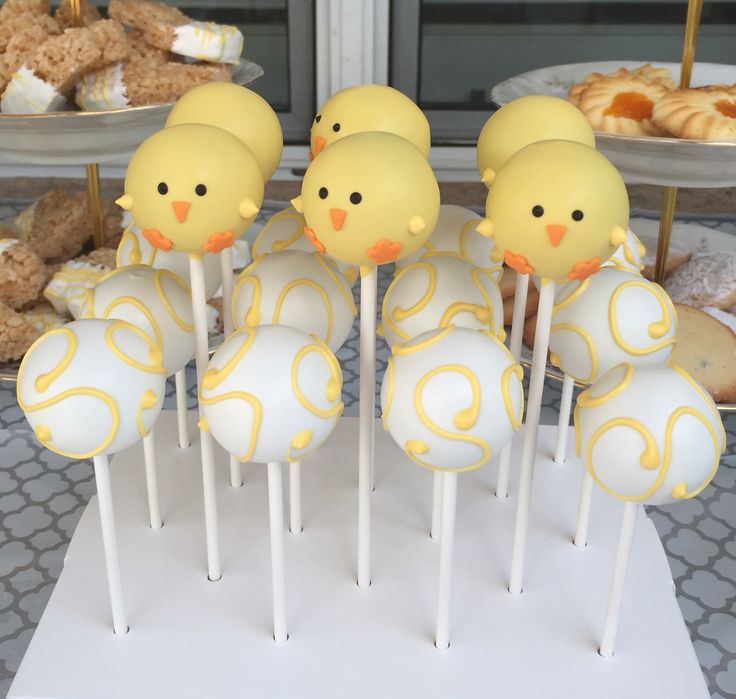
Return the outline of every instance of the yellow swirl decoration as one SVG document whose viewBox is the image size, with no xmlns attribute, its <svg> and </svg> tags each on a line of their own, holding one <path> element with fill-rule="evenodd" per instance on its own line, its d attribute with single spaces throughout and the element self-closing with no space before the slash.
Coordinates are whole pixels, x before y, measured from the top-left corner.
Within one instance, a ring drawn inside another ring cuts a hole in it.
<svg viewBox="0 0 736 699">
<path fill-rule="evenodd" d="M 674 486 L 671 491 L 671 496 L 678 500 L 683 499 L 687 497 L 687 484 L 684 482 L 680 482 Z"/>
<path fill-rule="evenodd" d="M 452 324 L 453 319 L 460 313 L 465 312 L 472 314 L 480 324 L 491 326 L 492 314 L 489 308 L 477 304 L 461 302 L 456 302 L 451 304 L 445 310 L 440 318 L 439 327 L 446 327 Z"/>
<path fill-rule="evenodd" d="M 523 368 L 518 364 L 513 364 L 504 370 L 501 377 L 501 390 L 506 411 L 509 420 L 514 430 L 519 429 L 523 421 L 524 400 L 523 391 L 521 391 L 521 399 L 517 415 L 513 413 L 513 402 L 511 396 L 510 380 L 512 376 L 516 376 L 520 383 L 523 379 Z"/>
<path fill-rule="evenodd" d="M 319 408 L 305 397 L 298 384 L 298 372 L 299 366 L 304 357 L 311 353 L 316 352 L 326 360 L 330 370 L 330 377 L 326 386 L 326 399 L 331 403 L 339 399 L 341 382 L 341 370 L 334 356 L 325 345 L 312 334 L 311 338 L 315 340 L 315 344 L 307 345 L 301 348 L 297 353 L 293 361 L 291 371 L 291 384 L 294 395 L 302 406 L 312 414 L 324 419 L 328 419 L 340 414 L 343 408 L 343 402 L 338 402 L 330 408 L 326 409 Z"/>
<path fill-rule="evenodd" d="M 569 367 L 559 367 L 566 373 L 576 380 L 582 383 L 590 383 L 597 378 L 599 367 L 597 352 L 593 339 L 587 331 L 571 323 L 558 323 L 551 326 L 550 331 L 550 337 L 557 331 L 569 331 L 579 336 L 585 344 L 589 354 L 591 365 L 590 374 L 586 377 L 575 376 L 571 371 Z M 557 361 L 560 361 L 559 355 L 557 355 Z"/>
<path fill-rule="evenodd" d="M 120 306 L 129 305 L 133 307 L 144 316 L 146 320 L 149 324 L 154 334 L 154 340 L 157 346 L 163 348 L 163 337 L 158 323 L 153 314 L 139 299 L 129 296 L 121 296 L 111 302 L 105 309 L 99 317 L 109 319 L 112 313 Z M 90 304 L 89 310 L 94 318 L 93 306 Z"/>
<path fill-rule="evenodd" d="M 297 457 L 292 453 L 295 451 L 302 451 L 309 446 L 313 439 L 313 430 L 306 429 L 299 432 L 292 438 L 286 457 L 286 461 L 292 462 L 301 460 L 306 455 L 304 454 Z"/>
<path fill-rule="evenodd" d="M 140 264 L 142 259 L 139 241 L 132 231 L 133 224 L 131 223 L 123 232 L 120 242 L 116 251 L 116 268 L 122 267 L 132 264 Z M 126 245 L 130 246 L 130 251 L 126 259 L 124 252 Z"/>
<path fill-rule="evenodd" d="M 57 378 L 64 372 L 71 362 L 76 352 L 78 345 L 77 337 L 71 329 L 62 327 L 51 331 L 44 336 L 46 339 L 53 335 L 61 335 L 65 337 L 67 341 L 67 348 L 60 362 L 50 371 L 39 375 L 36 379 L 34 385 L 37 392 L 44 393 Z M 26 356 L 30 355 L 30 351 Z"/>
<path fill-rule="evenodd" d="M 623 245 L 623 254 L 626 261 L 631 265 L 635 267 L 640 270 L 644 269 L 644 265 L 638 260 L 636 258 L 633 252 L 629 246 L 629 241 Z"/>
<path fill-rule="evenodd" d="M 260 314 L 260 309 L 262 293 L 260 279 L 254 275 L 248 274 L 248 275 L 243 274 L 239 279 L 233 294 L 234 299 L 238 298 L 241 286 L 248 284 L 252 284 L 252 295 L 251 304 L 241 323 L 236 314 L 236 304 L 232 303 L 232 309 L 233 321 L 235 329 L 252 328 L 257 326 L 261 323 Z"/>
<path fill-rule="evenodd" d="M 323 339 L 327 342 L 331 340 L 334 323 L 334 316 L 329 297 L 323 288 L 314 281 L 310 279 L 303 278 L 290 281 L 282 290 L 277 299 L 274 310 L 272 320 L 272 324 L 279 324 L 281 311 L 286 297 L 291 290 L 298 287 L 303 286 L 310 288 L 321 298 L 327 318 L 327 326 L 326 335 Z"/>
<path fill-rule="evenodd" d="M 589 284 L 590 277 L 581 282 L 577 283 L 577 287 L 570 292 L 566 297 L 553 305 L 552 313 L 554 314 L 574 301 L 585 292 Z M 575 282 L 569 282 L 562 288 L 564 289 L 568 287 Z"/>
<path fill-rule="evenodd" d="M 624 375 L 621 381 L 608 391 L 600 395 L 592 395 L 596 387 L 592 386 L 583 392 L 578 396 L 577 405 L 583 408 L 593 408 L 602 405 L 615 397 L 627 388 L 632 379 L 634 371 L 633 365 L 629 362 L 625 362 L 620 365 L 614 370 L 624 369 Z"/>
<path fill-rule="evenodd" d="M 475 267 L 471 272 L 471 276 L 485 302 L 488 312 L 489 319 L 487 323 L 491 331 L 497 335 L 499 331 L 505 335 L 503 328 L 503 322 L 497 325 L 497 320 L 494 316 L 494 308 L 492 299 L 481 279 L 481 276 L 485 276 L 492 286 L 497 286 L 492 274 L 488 269 L 479 268 Z"/>
<path fill-rule="evenodd" d="M 228 377 L 233 370 L 247 353 L 257 337 L 254 329 L 250 328 L 245 328 L 236 332 L 242 336 L 245 336 L 244 342 L 222 368 L 219 369 L 213 366 L 207 369 L 202 378 L 202 386 L 199 393 L 201 398 L 203 389 L 209 390 L 213 390 Z"/>
<path fill-rule="evenodd" d="M 268 253 L 262 253 L 258 250 L 270 231 L 269 230 L 272 225 L 282 221 L 292 220 L 296 222 L 295 232 L 287 238 L 282 240 L 278 239 L 272 242 L 270 252 L 283 250 L 294 244 L 303 234 L 302 230 L 305 224 L 303 218 L 298 214 L 288 210 L 277 213 L 273 216 L 260 231 L 253 244 L 252 254 L 254 259 L 260 257 Z"/>
<path fill-rule="evenodd" d="M 455 326 L 451 325 L 442 329 L 428 337 L 420 341 L 411 340 L 404 343 L 395 344 L 392 349 L 394 356 L 401 356 L 408 355 L 431 346 L 446 336 Z"/>
<path fill-rule="evenodd" d="M 139 434 L 142 438 L 148 435 L 149 431 L 146 431 L 143 421 L 143 411 L 151 409 L 157 405 L 158 399 L 156 394 L 153 390 L 149 389 L 142 394 L 136 414 L 136 422 Z"/>
<path fill-rule="evenodd" d="M 627 417 L 622 417 L 609 420 L 595 430 L 589 441 L 586 456 L 586 466 L 589 473 L 596 483 L 608 494 L 619 499 L 629 501 L 641 501 L 646 499 L 656 492 L 663 482 L 667 474 L 669 457 L 666 453 L 661 462 L 656 444 L 651 434 L 645 425 L 638 421 Z M 642 437 L 645 447 L 640 457 L 640 464 L 647 470 L 660 469 L 652 486 L 643 493 L 638 495 L 625 496 L 612 490 L 599 479 L 592 462 L 592 456 L 594 448 L 599 438 L 609 430 L 620 426 L 627 427 L 634 430 Z"/>
<path fill-rule="evenodd" d="M 202 397 L 202 390 L 200 390 L 199 403 L 204 406 L 214 405 L 227 400 L 241 400 L 249 404 L 253 413 L 253 419 L 251 427 L 250 439 L 247 450 L 242 456 L 234 455 L 237 460 L 243 462 L 249 461 L 255 451 L 263 416 L 263 411 L 261 403 L 256 397 L 249 393 L 242 391 L 231 391 L 209 398 Z M 206 431 L 210 431 L 209 423 L 205 420 L 204 424 L 199 426 Z"/>
<path fill-rule="evenodd" d="M 616 316 L 616 307 L 619 296 L 625 290 L 629 288 L 642 288 L 655 298 L 659 306 L 661 314 L 661 319 L 651 324 L 648 330 L 651 337 L 656 339 L 662 337 L 669 332 L 672 327 L 672 320 L 673 316 L 662 297 L 664 291 L 659 292 L 659 287 L 653 287 L 650 283 L 643 280 L 634 280 L 619 285 L 614 291 L 610 298 L 608 311 L 609 319 L 609 328 L 612 336 L 617 345 L 627 352 L 635 356 L 641 356 L 653 353 L 669 345 L 673 345 L 675 341 L 674 334 L 670 337 L 647 347 L 641 348 L 628 344 L 623 338 L 619 329 Z"/>
<path fill-rule="evenodd" d="M 166 370 L 162 364 L 163 355 L 162 354 L 161 345 L 157 345 L 145 332 L 138 327 L 124 321 L 115 321 L 105 329 L 105 339 L 108 346 L 113 353 L 122 361 L 128 365 L 148 373 L 166 375 Z M 115 342 L 114 338 L 115 332 L 124 329 L 137 335 L 148 345 L 148 357 L 151 364 L 144 364 L 124 353 Z"/>
<path fill-rule="evenodd" d="M 461 255 L 469 261 L 474 262 L 472 256 L 467 249 L 467 236 L 469 232 L 474 231 L 475 227 L 479 224 L 479 219 L 471 219 L 462 225 L 459 237 L 459 244 Z"/>
<path fill-rule="evenodd" d="M 163 280 L 168 279 L 186 293 L 191 294 L 190 288 L 177 274 L 165 269 L 159 269 L 154 275 L 154 285 L 157 293 L 162 303 L 172 319 L 181 329 L 188 333 L 193 333 L 193 325 L 185 322 L 172 306 L 167 294 L 165 292 L 163 286 Z"/>
<path fill-rule="evenodd" d="M 110 411 L 111 425 L 109 432 L 98 447 L 85 453 L 74 453 L 61 450 L 50 443 L 51 433 L 48 427 L 40 426 L 36 431 L 36 435 L 43 446 L 61 455 L 74 460 L 83 460 L 104 453 L 114 439 L 119 429 L 120 421 L 118 408 L 114 399 L 108 394 L 96 388 L 80 387 L 67 390 L 53 397 L 35 404 L 26 404 L 18 393 L 18 402 L 21 409 L 25 413 L 30 413 L 50 407 L 70 398 L 81 396 L 86 396 L 98 399 L 103 402 Z"/>
<path fill-rule="evenodd" d="M 383 319 L 387 326 L 403 340 L 407 340 L 411 337 L 396 324 L 422 311 L 431 301 L 436 291 L 436 270 L 427 262 L 417 262 L 400 271 L 386 293 L 383 306 L 384 310 Z M 396 283 L 407 274 L 420 269 L 424 270 L 428 273 L 427 289 L 420 299 L 412 306 L 405 309 L 398 306 L 389 312 L 390 298 L 394 292 Z"/>
<path fill-rule="evenodd" d="M 339 271 L 335 271 L 330 261 L 322 254 L 316 251 L 312 255 L 333 281 L 335 285 L 348 303 L 353 314 L 357 314 L 357 311 L 352 294 L 345 286 L 339 275 Z M 354 276 L 353 281 L 356 280 Z"/>
<path fill-rule="evenodd" d="M 383 382 L 386 382 L 386 397 L 381 416 L 383 426 L 386 431 L 388 428 L 387 423 L 393 400 L 394 390 L 394 359 L 391 355 L 387 361 L 387 367 Z"/>
<path fill-rule="evenodd" d="M 430 449 L 423 443 L 425 450 L 417 449 L 418 440 L 409 440 L 406 444 L 406 454 L 421 466 L 435 470 L 458 472 L 473 470 L 485 464 L 491 458 L 491 446 L 487 441 L 474 435 L 463 435 L 454 433 L 434 423 L 427 414 L 423 405 L 422 394 L 427 383 L 434 377 L 444 373 L 457 373 L 464 377 L 470 385 L 472 393 L 471 405 L 457 413 L 453 419 L 453 425 L 458 429 L 464 431 L 471 429 L 476 423 L 480 409 L 481 393 L 480 384 L 476 375 L 469 368 L 456 364 L 451 364 L 438 367 L 426 373 L 417 384 L 414 391 L 414 407 L 417 415 L 424 426 L 433 434 L 449 440 L 472 444 L 480 449 L 481 457 L 470 465 L 460 468 L 443 468 L 420 459 L 417 455 L 427 453 Z"/>
<path fill-rule="evenodd" d="M 706 393 L 702 386 L 687 372 L 679 366 L 668 362 L 668 366 L 681 376 L 701 397 L 711 411 L 714 420 L 720 429 L 720 436 L 721 452 L 725 451 L 727 442 L 727 438 L 720 414 L 710 395 Z"/>
</svg>

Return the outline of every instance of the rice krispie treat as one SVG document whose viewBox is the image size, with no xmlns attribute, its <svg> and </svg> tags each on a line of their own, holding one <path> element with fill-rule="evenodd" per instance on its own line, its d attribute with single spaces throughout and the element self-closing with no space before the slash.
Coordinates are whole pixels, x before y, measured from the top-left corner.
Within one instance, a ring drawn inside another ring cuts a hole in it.
<svg viewBox="0 0 736 699">
<path fill-rule="evenodd" d="M 143 62 L 150 65 L 161 65 L 172 60 L 172 55 L 169 51 L 157 48 L 147 43 L 144 39 L 142 33 L 136 30 L 132 30 L 126 35 L 129 45 L 129 55 L 128 59 L 132 62 Z"/>
<path fill-rule="evenodd" d="M 62 0 L 54 16 L 54 17 L 63 28 L 69 28 L 77 26 L 73 14 L 71 0 Z M 81 0 L 81 26 L 88 26 L 102 19 L 102 17 L 96 7 L 87 0 Z"/>
<path fill-rule="evenodd" d="M 142 32 L 146 42 L 161 49 L 192 58 L 211 62 L 238 63 L 243 49 L 243 35 L 235 26 L 195 21 L 176 8 L 159 3 L 145 0 L 111 0 L 108 9 L 109 16 Z"/>
<path fill-rule="evenodd" d="M 4 22 L 15 16 L 26 14 L 31 16 L 48 15 L 50 9 L 49 4 L 49 0 L 6 0 L 0 8 L 0 22 Z"/>
<path fill-rule="evenodd" d="M 21 312 L 20 315 L 31 325 L 41 332 L 47 332 L 58 327 L 70 321 L 70 316 L 57 313 L 53 306 L 48 301 L 41 301 L 30 308 Z"/>
<path fill-rule="evenodd" d="M 0 361 L 11 361 L 20 359 L 30 346 L 42 333 L 8 305 L 0 300 Z"/>
<path fill-rule="evenodd" d="M 0 239 L 0 299 L 14 310 L 18 310 L 37 299 L 47 282 L 50 275 L 44 263 L 29 245 L 13 238 Z"/>
<path fill-rule="evenodd" d="M 76 319 L 87 294 L 88 290 L 95 287 L 101 278 L 113 268 L 80 259 L 70 261 L 60 266 L 43 292 L 43 296 L 49 301 L 57 312 L 61 314 L 69 314 Z"/>
<path fill-rule="evenodd" d="M 10 42 L 20 33 L 34 27 L 38 27 L 45 32 L 45 36 L 50 35 L 57 35 L 61 33 L 61 29 L 58 23 L 54 19 L 47 15 L 43 15 L 37 16 L 30 13 L 23 13 L 16 15 L 12 15 L 0 19 L 0 55 L 7 51 Z M 31 45 L 33 48 L 37 48 L 39 44 Z"/>
<path fill-rule="evenodd" d="M 112 270 L 116 268 L 116 256 L 117 250 L 114 248 L 105 247 L 93 251 L 86 255 L 83 255 L 75 259 L 76 262 L 86 262 L 90 264 L 102 267 L 108 270 Z"/>
<path fill-rule="evenodd" d="M 12 34 L 4 46 L 2 33 L 9 27 L 0 22 L 0 95 L 4 92 L 14 73 L 20 69 L 26 61 L 31 59 L 39 47 L 51 36 L 60 34 L 60 30 L 51 17 L 41 17 L 38 22 L 33 21 L 29 23 L 24 18 L 12 29 Z"/>
<path fill-rule="evenodd" d="M 101 68 L 112 63 L 126 59 L 129 55 L 130 51 L 130 44 L 127 38 L 122 24 L 112 19 L 96 21 L 87 27 L 93 39 L 100 51 L 100 57 L 99 61 L 93 68 Z"/>
</svg>

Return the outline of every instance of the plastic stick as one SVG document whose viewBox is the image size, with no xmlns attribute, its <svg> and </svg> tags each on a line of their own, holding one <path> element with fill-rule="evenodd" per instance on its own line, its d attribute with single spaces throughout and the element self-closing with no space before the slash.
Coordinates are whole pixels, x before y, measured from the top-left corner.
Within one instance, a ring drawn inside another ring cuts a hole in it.
<svg viewBox="0 0 736 699">
<path fill-rule="evenodd" d="M 569 426 L 570 415 L 574 385 L 574 381 L 572 377 L 565 375 L 563 383 L 560 402 L 556 445 L 554 457 L 553 459 L 555 463 L 561 464 L 565 462 L 565 456 Z"/>
<path fill-rule="evenodd" d="M 613 655 L 621 605 L 637 517 L 640 505 L 635 502 L 625 502 L 621 527 L 606 614 L 599 654 L 604 657 L 609 657 Z"/>
<path fill-rule="evenodd" d="M 115 635 L 122 635 L 128 632 L 122 596 L 122 587 L 117 546 L 113 504 L 111 493 L 108 459 L 107 455 L 98 455 L 93 458 L 98 504 L 105 561 L 114 631 Z"/>
<path fill-rule="evenodd" d="M 519 492 L 516 515 L 509 590 L 513 594 L 521 594 L 523 585 L 523 574 L 533 474 L 546 365 L 550 330 L 551 315 L 555 292 L 555 282 L 543 279 L 539 301 L 529 391 L 526 412 L 526 422 L 520 470 Z"/>
<path fill-rule="evenodd" d="M 177 411 L 179 448 L 188 448 L 191 444 L 188 423 L 187 392 L 186 377 L 186 366 L 175 373 L 176 403 Z"/>
<path fill-rule="evenodd" d="M 431 526 L 430 533 L 430 537 L 435 540 L 439 539 L 440 535 L 442 508 L 442 473 L 436 470 L 433 474 L 432 512 Z"/>
<path fill-rule="evenodd" d="M 156 458 L 154 433 L 152 429 L 143 439 L 144 458 L 146 478 L 149 513 L 149 520 L 151 528 L 155 530 L 160 529 L 163 525 L 160 508 L 157 467 Z"/>
<path fill-rule="evenodd" d="M 301 505 L 302 501 L 301 488 L 301 461 L 297 461 L 289 463 L 289 479 L 290 501 L 290 532 L 297 535 L 303 531 L 302 518 L 302 509 Z"/>
<path fill-rule="evenodd" d="M 284 540 L 283 501 L 282 471 L 280 462 L 270 462 L 268 466 L 268 483 L 270 534 L 272 574 L 272 582 L 274 637 L 275 642 L 285 642 L 288 638 L 286 616 L 285 581 Z"/>
<path fill-rule="evenodd" d="M 590 509 L 593 486 L 593 479 L 586 469 L 583 474 L 580 499 L 577 519 L 576 530 L 573 542 L 577 547 L 585 547 L 587 544 L 587 538 L 589 523 Z"/>
<path fill-rule="evenodd" d="M 529 275 L 517 273 L 515 287 L 515 291 L 510 341 L 510 351 L 516 362 L 520 357 L 524 323 L 525 319 L 529 280 Z M 508 489 L 511 453 L 512 453 L 512 444 L 510 441 L 502 450 L 500 454 L 495 497 L 502 498 L 508 497 Z"/>
<path fill-rule="evenodd" d="M 442 477 L 442 508 L 440 546 L 440 562 L 435 647 L 441 650 L 450 646 L 449 632 L 451 580 L 455 522 L 456 517 L 457 473 L 453 472 L 443 472 Z"/>
</svg>

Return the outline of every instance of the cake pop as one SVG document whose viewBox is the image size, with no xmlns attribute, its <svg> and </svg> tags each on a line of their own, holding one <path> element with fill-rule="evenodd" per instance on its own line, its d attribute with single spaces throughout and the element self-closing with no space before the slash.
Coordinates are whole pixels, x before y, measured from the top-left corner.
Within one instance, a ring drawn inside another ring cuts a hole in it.
<svg viewBox="0 0 736 699">
<path fill-rule="evenodd" d="M 643 260 L 646 253 L 646 249 L 639 239 L 629 227 L 626 234 L 626 241 L 622 243 L 619 247 L 609 259 L 602 263 L 601 267 L 616 267 L 620 269 L 641 273 L 645 266 Z"/>
<path fill-rule="evenodd" d="M 358 586 L 370 586 L 370 494 L 372 490 L 375 362 L 375 350 L 377 278 L 375 266 L 400 259 L 418 249 L 431 234 L 439 213 L 439 188 L 431 168 L 420 152 L 407 140 L 391 133 L 367 132 L 341 138 L 315 160 L 305 174 L 300 195 L 292 203 L 297 210 L 303 212 L 307 223 L 305 233 L 318 250 L 349 264 L 361 266 L 359 480 L 358 551 Z"/>
<path fill-rule="evenodd" d="M 427 253 L 421 260 L 404 268 L 395 278 L 385 294 L 382 311 L 382 328 L 384 336 L 390 347 L 399 342 L 404 342 L 424 332 L 452 325 L 479 330 L 486 330 L 503 341 L 505 334 L 503 327 L 503 304 L 500 292 L 491 274 L 485 269 L 475 267 L 464 259 L 441 253 Z"/>
<path fill-rule="evenodd" d="M 475 229 L 481 217 L 469 209 L 457 205 L 443 204 L 440 208 L 439 216 L 435 227 L 430 237 L 420 248 L 397 263 L 397 271 L 419 260 L 427 253 L 443 253 L 466 259 L 477 267 L 490 270 L 497 282 L 502 274 L 501 263 L 493 260 L 491 254 L 494 245 L 492 240 L 479 234 Z"/>
<path fill-rule="evenodd" d="M 87 319 L 73 322 L 45 334 L 34 343 L 25 355 L 18 374 L 17 393 L 18 402 L 39 441 L 47 448 L 70 459 L 93 458 L 114 630 L 116 634 L 124 634 L 128 630 L 123 605 L 107 456 L 133 445 L 150 431 L 161 410 L 165 389 L 165 371 L 160 350 L 144 332 L 125 322 L 117 320 Z"/>
<path fill-rule="evenodd" d="M 613 654 L 620 604 L 639 504 L 661 505 L 693 497 L 702 491 L 714 476 L 726 444 L 726 435 L 716 406 L 704 389 L 685 371 L 673 365 L 653 366 L 637 366 L 624 362 L 608 372 L 579 396 L 575 412 L 575 431 L 576 449 L 593 479 L 607 494 L 622 500 L 626 503 L 606 618 L 599 653 L 606 658 Z"/>
<path fill-rule="evenodd" d="M 321 446 L 335 428 L 343 407 L 341 400 L 342 374 L 337 360 L 325 344 L 316 337 L 283 325 L 268 325 L 237 331 L 216 351 L 202 380 L 200 390 L 203 429 L 210 430 L 220 445 L 240 460 L 268 464 L 274 603 L 274 639 L 279 642 L 287 639 L 285 609 L 281 475 L 281 462 L 300 460 Z"/>
<path fill-rule="evenodd" d="M 481 467 L 510 440 L 521 424 L 523 412 L 522 370 L 502 343 L 486 333 L 453 326 L 424 333 L 406 343 L 394 345 L 381 389 L 382 418 L 384 426 L 404 452 L 420 466 L 442 473 L 442 512 L 439 591 L 435 647 L 442 649 L 449 647 L 449 613 L 450 579 L 456 499 L 457 473 Z"/>
<path fill-rule="evenodd" d="M 414 144 L 426 159 L 430 149 L 430 129 L 428 121 L 421 110 L 413 101 L 397 90 L 386 85 L 372 84 L 364 84 L 341 90 L 334 94 L 322 105 L 312 124 L 310 136 L 310 160 L 320 154 L 324 148 L 349 135 L 366 132 L 386 132 L 398 135 Z"/>
</svg>

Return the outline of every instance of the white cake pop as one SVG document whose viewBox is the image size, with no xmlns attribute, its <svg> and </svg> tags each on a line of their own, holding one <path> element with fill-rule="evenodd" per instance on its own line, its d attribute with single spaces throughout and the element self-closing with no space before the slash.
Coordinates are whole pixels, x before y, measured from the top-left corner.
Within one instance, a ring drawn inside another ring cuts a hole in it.
<svg viewBox="0 0 736 699">
<path fill-rule="evenodd" d="M 275 252 L 287 250 L 299 250 L 314 253 L 315 247 L 304 234 L 306 222 L 302 214 L 298 213 L 292 206 L 275 213 L 266 223 L 256 236 L 252 246 L 252 257 L 254 261 L 265 255 Z M 331 258 L 351 286 L 358 280 L 358 268 Z"/>
<path fill-rule="evenodd" d="M 141 264 L 150 266 L 157 269 L 167 269 L 178 275 L 188 286 L 190 277 L 189 268 L 189 256 L 185 253 L 173 251 L 163 251 L 150 245 L 137 226 L 133 224 L 129 213 L 125 211 L 123 225 L 125 226 L 123 235 L 117 249 L 116 260 L 116 267 Z M 204 253 L 203 258 L 205 273 L 205 287 L 207 298 L 213 297 L 221 286 L 222 280 L 220 264 L 218 256 Z"/>
<path fill-rule="evenodd" d="M 18 402 L 40 442 L 53 451 L 73 459 L 83 459 L 119 451 L 137 442 L 150 431 L 161 409 L 164 396 L 166 371 L 162 365 L 162 353 L 146 333 L 124 321 L 96 319 L 85 319 L 72 322 L 39 338 L 27 352 L 19 370 L 17 389 Z"/>
<path fill-rule="evenodd" d="M 653 505 L 661 505 L 696 496 L 712 480 L 726 444 L 726 437 L 719 413 L 713 401 L 701 386 L 681 368 L 671 365 L 645 367 L 624 363 L 611 370 L 578 397 L 575 413 L 576 448 L 591 476 L 604 491 L 619 499 Z"/>
<path fill-rule="evenodd" d="M 611 257 L 601 265 L 602 268 L 609 267 L 615 267 L 619 269 L 640 273 L 644 268 L 644 264 L 643 259 L 647 249 L 629 227 L 626 234 L 626 241 L 620 245 Z"/>
<path fill-rule="evenodd" d="M 263 463 L 301 460 L 322 445 L 335 428 L 343 407 L 341 400 L 342 374 L 337 360 L 328 347 L 315 336 L 311 338 L 299 330 L 283 325 L 268 325 L 236 331 L 215 353 L 203 378 L 200 393 L 200 405 L 204 420 L 202 424 L 225 449 L 240 460 Z"/>
<path fill-rule="evenodd" d="M 382 332 L 389 345 L 406 341 L 424 332 L 452 325 L 487 331 L 503 340 L 505 336 L 503 325 L 503 303 L 500 291 L 490 272 L 486 269 L 475 267 L 466 260 L 446 253 L 427 253 L 421 260 L 401 270 L 389 287 L 385 295 L 382 310 Z"/>
<path fill-rule="evenodd" d="M 563 286 L 556 295 L 552 318 L 549 344 L 552 362 L 575 380 L 591 384 L 612 367 L 624 361 L 631 361 L 637 364 L 663 364 L 672 352 L 678 320 L 673 304 L 662 288 L 632 272 L 610 267 L 583 281 L 572 281 Z"/>
<path fill-rule="evenodd" d="M 415 252 L 397 262 L 397 270 L 403 269 L 428 253 L 448 253 L 467 260 L 475 266 L 491 270 L 496 281 L 500 279 L 502 272 L 501 262 L 492 259 L 491 252 L 494 246 L 493 239 L 479 234 L 476 229 L 481 217 L 470 209 L 457 205 L 441 204 L 437 223 L 429 239 Z"/>
<path fill-rule="evenodd" d="M 523 408 L 522 370 L 501 342 L 486 333 L 465 328 L 449 327 L 424 333 L 408 342 L 394 346 L 381 389 L 381 401 L 384 426 L 409 457 L 421 466 L 442 471 L 467 471 L 482 466 L 506 444 L 521 424 Z"/>
<path fill-rule="evenodd" d="M 191 360 L 194 354 L 194 342 L 191 297 L 189 289 L 178 275 L 166 269 L 157 269 L 144 265 L 129 265 L 115 270 L 108 274 L 89 292 L 81 310 L 82 318 L 107 318 L 124 320 L 143 330 L 162 350 L 163 362 L 167 375 L 174 374 Z"/>
<path fill-rule="evenodd" d="M 307 252 L 291 249 L 260 257 L 242 272 L 238 278 L 233 297 L 233 317 L 235 328 L 252 327 L 264 324 L 285 325 L 296 328 L 309 335 L 314 334 L 327 344 L 333 353 L 340 348 L 349 335 L 357 310 L 354 303 L 350 287 L 329 258 L 315 251 Z"/>
</svg>

